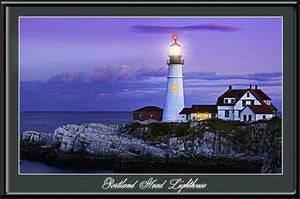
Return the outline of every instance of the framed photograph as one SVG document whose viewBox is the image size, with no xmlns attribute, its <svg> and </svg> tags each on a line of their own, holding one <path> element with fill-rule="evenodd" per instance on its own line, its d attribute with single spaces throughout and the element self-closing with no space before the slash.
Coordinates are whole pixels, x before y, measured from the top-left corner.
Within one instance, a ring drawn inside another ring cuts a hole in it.
<svg viewBox="0 0 300 199">
<path fill-rule="evenodd" d="M 141 2 L 79 2 L 29 2 L 3 1 L 3 65 L 1 74 L 3 87 L 3 128 L 1 140 L 3 148 L 2 161 L 3 197 L 25 197 L 37 195 L 48 197 L 80 195 L 84 197 L 99 196 L 174 196 L 256 197 L 260 196 L 299 197 L 299 104 L 299 39 L 299 5 L 297 1 L 253 2 L 224 1 L 162 2 L 147 1 Z"/>
</svg>

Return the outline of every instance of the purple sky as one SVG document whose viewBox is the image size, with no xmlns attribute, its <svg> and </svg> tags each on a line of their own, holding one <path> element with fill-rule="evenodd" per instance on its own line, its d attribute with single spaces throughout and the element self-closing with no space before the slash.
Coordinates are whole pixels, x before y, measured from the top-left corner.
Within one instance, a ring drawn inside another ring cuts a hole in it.
<svg viewBox="0 0 300 199">
<path fill-rule="evenodd" d="M 168 46 L 172 43 L 171 36 L 177 34 L 182 48 L 185 64 L 183 68 L 184 80 L 185 103 L 186 107 L 196 104 L 215 104 L 218 97 L 232 84 L 234 88 L 247 88 L 251 84 L 256 84 L 272 98 L 275 106 L 281 111 L 282 35 L 282 23 L 281 18 L 20 18 L 20 47 L 21 111 L 122 111 L 133 110 L 146 105 L 154 105 L 163 107 L 166 83 Z"/>
</svg>

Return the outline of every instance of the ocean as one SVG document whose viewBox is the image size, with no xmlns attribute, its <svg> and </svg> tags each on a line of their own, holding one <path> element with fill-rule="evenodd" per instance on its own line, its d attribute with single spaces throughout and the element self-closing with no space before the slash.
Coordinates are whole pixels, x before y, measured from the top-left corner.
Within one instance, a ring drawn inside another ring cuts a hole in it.
<svg viewBox="0 0 300 199">
<path fill-rule="evenodd" d="M 127 123 L 132 121 L 132 112 L 21 112 L 20 117 L 20 134 L 25 131 L 34 131 L 48 133 L 53 133 L 56 128 L 63 125 L 68 124 L 76 124 L 78 125 L 86 123 L 97 123 L 116 124 Z M 47 165 L 43 163 L 21 159 L 20 172 L 23 173 L 109 173 L 114 171 L 104 170 L 85 170 L 81 169 L 60 167 Z"/>
</svg>

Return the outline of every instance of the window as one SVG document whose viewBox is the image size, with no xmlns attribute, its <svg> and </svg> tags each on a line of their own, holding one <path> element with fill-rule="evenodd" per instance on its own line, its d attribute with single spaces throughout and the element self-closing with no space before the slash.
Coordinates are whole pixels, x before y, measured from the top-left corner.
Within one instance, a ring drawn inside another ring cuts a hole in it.
<svg viewBox="0 0 300 199">
<path fill-rule="evenodd" d="M 229 117 L 229 110 L 225 110 L 225 117 Z"/>
<path fill-rule="evenodd" d="M 251 105 L 254 105 L 254 100 L 251 100 Z"/>
<path fill-rule="evenodd" d="M 252 115 L 248 115 L 248 120 L 251 121 L 252 121 Z"/>
<path fill-rule="evenodd" d="M 263 115 L 263 120 L 267 119 L 266 118 L 266 115 Z"/>
<path fill-rule="evenodd" d="M 138 117 L 141 117 L 141 114 L 139 114 Z"/>
<path fill-rule="evenodd" d="M 243 121 L 246 121 L 247 119 L 246 120 L 247 116 L 248 115 L 243 115 Z"/>
<path fill-rule="evenodd" d="M 231 99 L 231 103 L 234 103 L 234 99 Z"/>
<path fill-rule="evenodd" d="M 225 104 L 228 104 L 228 99 L 225 99 Z"/>
<path fill-rule="evenodd" d="M 250 93 L 248 91 L 247 93 L 247 97 L 250 97 Z"/>
<path fill-rule="evenodd" d="M 242 102 L 243 106 L 247 105 L 246 104 L 246 101 L 244 99 Z"/>
</svg>

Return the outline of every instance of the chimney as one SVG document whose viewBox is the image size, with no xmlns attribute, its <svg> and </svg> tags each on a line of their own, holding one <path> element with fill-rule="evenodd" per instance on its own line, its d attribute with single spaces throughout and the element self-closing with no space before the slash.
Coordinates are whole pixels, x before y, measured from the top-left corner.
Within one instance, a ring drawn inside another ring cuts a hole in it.
<svg viewBox="0 0 300 199">
<path fill-rule="evenodd" d="M 249 87 L 250 91 L 252 89 L 252 85 L 250 83 Z"/>
<path fill-rule="evenodd" d="M 229 85 L 229 90 L 232 90 L 232 85 Z"/>
<path fill-rule="evenodd" d="M 255 84 L 255 90 L 259 89 L 258 88 L 257 84 L 256 86 Z"/>
</svg>

